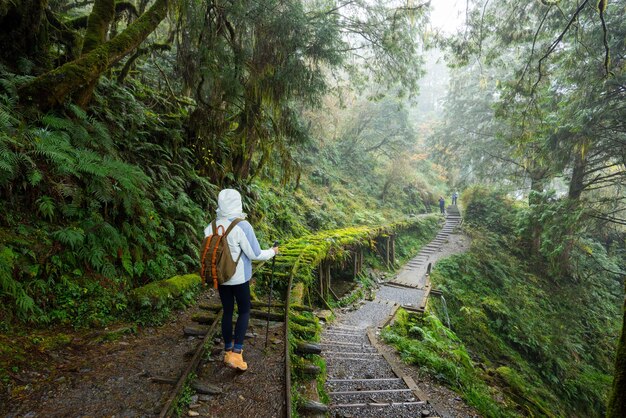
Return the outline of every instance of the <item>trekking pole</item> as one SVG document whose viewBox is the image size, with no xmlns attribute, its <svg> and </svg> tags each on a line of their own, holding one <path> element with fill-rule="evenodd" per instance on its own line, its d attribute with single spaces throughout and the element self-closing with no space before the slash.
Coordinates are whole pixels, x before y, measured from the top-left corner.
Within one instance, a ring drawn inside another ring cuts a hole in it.
<svg viewBox="0 0 626 418">
<path fill-rule="evenodd" d="M 276 254 L 275 254 L 272 260 L 271 274 L 270 279 L 270 284 L 268 302 L 268 313 L 266 327 L 266 333 L 265 344 L 264 349 L 267 349 L 268 340 L 269 326 L 270 317 L 271 309 L 272 296 L 273 284 L 273 279 L 275 266 Z M 273 245 L 273 248 L 278 246 L 279 242 L 275 241 Z"/>
</svg>

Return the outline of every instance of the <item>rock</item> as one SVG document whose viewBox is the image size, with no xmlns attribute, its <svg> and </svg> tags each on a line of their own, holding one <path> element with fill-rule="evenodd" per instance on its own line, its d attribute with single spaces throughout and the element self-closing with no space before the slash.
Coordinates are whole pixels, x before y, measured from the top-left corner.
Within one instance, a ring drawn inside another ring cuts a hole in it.
<svg viewBox="0 0 626 418">
<path fill-rule="evenodd" d="M 196 409 L 200 407 L 201 405 L 199 404 L 193 403 L 189 405 L 189 408 L 192 409 Z"/>
<path fill-rule="evenodd" d="M 193 416 L 191 417 L 200 416 L 200 414 L 198 412 L 191 410 L 188 411 L 188 416 Z"/>
<path fill-rule="evenodd" d="M 192 395 L 190 398 L 190 403 L 193 404 L 197 404 L 198 400 L 198 395 Z"/>
<path fill-rule="evenodd" d="M 206 335 L 208 331 L 208 327 L 194 326 L 186 326 L 185 325 L 184 330 L 185 335 L 190 336 L 202 336 Z"/>
<path fill-rule="evenodd" d="M 328 406 L 322 403 L 316 401 L 310 400 L 305 400 L 303 404 L 301 405 L 299 409 L 304 412 L 307 413 L 312 413 L 323 414 L 328 412 Z"/>
<path fill-rule="evenodd" d="M 245 400 L 245 397 L 243 395 L 239 395 L 238 398 L 243 401 Z"/>
<path fill-rule="evenodd" d="M 305 342 L 303 341 L 298 341 L 296 344 L 295 352 L 298 354 L 320 354 L 322 350 L 320 345 L 318 344 Z"/>
<path fill-rule="evenodd" d="M 196 314 L 192 316 L 192 320 L 200 324 L 212 324 L 215 320 L 217 315 L 213 314 Z"/>
<path fill-rule="evenodd" d="M 172 378 L 159 376 L 152 376 L 154 377 L 149 377 L 149 381 L 154 383 L 167 384 L 174 385 L 178 382 L 176 378 Z"/>
<path fill-rule="evenodd" d="M 256 338 L 258 334 L 253 332 L 247 332 L 245 335 L 245 339 L 247 339 Z"/>
<path fill-rule="evenodd" d="M 208 402 L 212 400 L 214 398 L 210 395 L 206 395 L 202 394 L 197 396 L 200 402 Z"/>
<path fill-rule="evenodd" d="M 423 417 L 427 417 L 430 416 L 431 412 L 428 410 L 422 410 L 421 412 L 421 416 Z"/>
<path fill-rule="evenodd" d="M 318 319 L 328 322 L 332 319 L 333 314 L 332 311 L 328 310 L 320 310 L 315 313 Z"/>
<path fill-rule="evenodd" d="M 223 390 L 219 387 L 215 385 L 207 384 L 200 382 L 196 380 L 192 383 L 192 387 L 196 392 L 200 394 L 211 395 L 221 394 Z"/>
<path fill-rule="evenodd" d="M 216 344 L 220 344 L 222 340 L 221 339 L 220 337 L 217 337 L 213 339 L 213 343 Z"/>
<path fill-rule="evenodd" d="M 270 340 L 272 344 L 276 344 L 276 345 L 284 343 L 283 342 L 283 341 L 277 338 L 275 338 Z"/>
</svg>

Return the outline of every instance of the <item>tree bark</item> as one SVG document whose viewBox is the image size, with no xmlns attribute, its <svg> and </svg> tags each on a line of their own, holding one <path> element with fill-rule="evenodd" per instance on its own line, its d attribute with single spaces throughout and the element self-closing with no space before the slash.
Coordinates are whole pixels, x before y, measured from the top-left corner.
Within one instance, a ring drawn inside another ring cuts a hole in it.
<svg viewBox="0 0 626 418">
<path fill-rule="evenodd" d="M 87 24 L 87 28 L 83 42 L 83 46 L 81 55 L 84 55 L 94 50 L 96 47 L 105 43 L 110 26 L 115 17 L 115 0 L 96 0 L 88 19 Z M 98 80 L 97 78 L 90 82 L 77 94 L 76 101 L 79 106 L 85 108 L 90 101 Z"/>
<path fill-rule="evenodd" d="M 614 378 L 612 390 L 609 400 L 607 411 L 607 418 L 619 418 L 626 417 L 626 300 L 625 298 L 624 309 L 624 317 L 621 337 L 618 343 L 618 347 L 614 373 Z"/>
<path fill-rule="evenodd" d="M 106 37 L 111 23 L 115 16 L 115 0 L 96 0 L 87 22 L 87 28 L 84 39 L 82 51 L 82 55 L 87 54 L 106 41 Z"/>
<path fill-rule="evenodd" d="M 584 175 L 586 167 L 586 157 L 579 150 L 576 154 L 573 170 L 568 193 L 569 198 L 578 201 L 584 188 Z"/>
<path fill-rule="evenodd" d="M 98 80 L 101 74 L 128 54 L 144 41 L 147 36 L 154 31 L 162 20 L 166 17 L 169 6 L 169 0 L 157 0 L 151 8 L 116 37 L 98 46 L 88 53 L 73 61 L 42 75 L 19 89 L 21 102 L 32 103 L 45 110 L 61 104 L 93 82 Z"/>
<path fill-rule="evenodd" d="M 541 204 L 543 200 L 541 193 L 543 193 L 545 185 L 545 181 L 543 173 L 534 173 L 530 172 L 531 182 L 531 193 L 529 197 L 529 205 L 532 206 Z M 541 240 L 542 226 L 538 219 L 531 219 L 531 255 L 536 256 L 540 255 Z"/>
</svg>

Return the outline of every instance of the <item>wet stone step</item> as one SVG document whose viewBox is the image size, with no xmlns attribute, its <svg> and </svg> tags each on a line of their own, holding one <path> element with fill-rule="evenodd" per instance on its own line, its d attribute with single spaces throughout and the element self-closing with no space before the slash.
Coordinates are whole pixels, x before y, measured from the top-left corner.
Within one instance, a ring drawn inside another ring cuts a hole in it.
<svg viewBox="0 0 626 418">
<path fill-rule="evenodd" d="M 366 332 L 366 328 L 351 328 L 339 327 L 334 325 L 330 325 L 324 328 L 324 330 L 340 332 L 347 333 L 364 333 Z"/>
<path fill-rule="evenodd" d="M 325 343 L 330 342 L 336 342 L 353 343 L 357 344 L 358 343 L 369 343 L 365 334 L 359 335 L 352 335 L 327 333 L 323 333 L 321 341 Z"/>
<path fill-rule="evenodd" d="M 367 391 L 374 390 L 382 390 L 405 389 L 406 385 L 401 378 L 384 378 L 382 379 L 343 379 L 327 380 L 326 385 L 328 392 L 354 391 L 361 390 Z"/>
<path fill-rule="evenodd" d="M 379 361 L 384 359 L 381 354 L 377 353 L 352 352 L 346 351 L 342 352 L 338 351 L 328 351 L 324 353 L 324 357 L 327 361 L 330 360 L 342 360 L 365 361 Z"/>
<path fill-rule="evenodd" d="M 331 344 L 321 343 L 322 353 L 327 351 L 336 352 L 377 352 L 371 345 L 367 344 L 353 344 L 349 345 L 343 344 Z"/>
<path fill-rule="evenodd" d="M 373 417 L 414 418 L 423 416 L 421 411 L 431 411 L 430 406 L 424 402 L 413 402 L 409 403 L 402 403 L 387 405 L 372 403 L 366 405 L 354 403 L 349 406 L 345 404 L 330 405 L 330 417 L 345 418 L 351 417 L 368 418 Z"/>
<path fill-rule="evenodd" d="M 329 378 L 334 379 L 344 379 L 348 378 L 369 379 L 379 377 L 396 377 L 386 360 L 355 361 L 350 359 L 339 359 L 327 358 L 327 373 Z"/>
<path fill-rule="evenodd" d="M 382 390 L 364 391 L 354 391 L 332 392 L 328 393 L 332 404 L 343 404 L 366 403 L 372 403 L 411 402 L 418 401 L 410 389 L 406 388 L 407 389 L 399 389 L 380 391 Z"/>
<path fill-rule="evenodd" d="M 366 333 L 364 332 L 351 332 L 340 330 L 334 330 L 328 329 L 323 331 L 323 335 L 330 336 L 337 336 L 341 337 L 345 336 L 352 337 L 362 337 L 366 335 Z"/>
</svg>

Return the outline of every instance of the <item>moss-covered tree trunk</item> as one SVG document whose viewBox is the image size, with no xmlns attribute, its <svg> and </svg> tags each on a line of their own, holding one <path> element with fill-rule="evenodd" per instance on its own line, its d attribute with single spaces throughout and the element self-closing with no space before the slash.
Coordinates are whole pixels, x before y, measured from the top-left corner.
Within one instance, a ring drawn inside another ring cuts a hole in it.
<svg viewBox="0 0 626 418">
<path fill-rule="evenodd" d="M 169 0 L 156 0 L 152 7 L 116 37 L 102 44 L 79 58 L 49 72 L 37 78 L 20 89 L 20 98 L 22 102 L 33 103 L 44 109 L 48 109 L 64 102 L 77 93 L 83 91 L 89 84 L 98 80 L 101 74 L 136 48 L 148 35 L 154 31 L 167 14 L 169 4 Z"/>
<path fill-rule="evenodd" d="M 108 31 L 111 24 L 115 17 L 115 0 L 96 0 L 91 13 L 88 18 L 87 27 L 83 43 L 82 56 L 92 51 L 97 47 L 105 43 Z M 76 101 L 80 106 L 85 107 L 90 100 L 98 80 L 97 78 L 87 84 L 84 89 L 77 94 Z"/>
<path fill-rule="evenodd" d="M 625 298 L 624 309 L 624 317 L 621 337 L 618 343 L 617 357 L 616 359 L 613 385 L 607 411 L 607 418 L 621 418 L 626 417 L 626 300 Z"/>
</svg>

